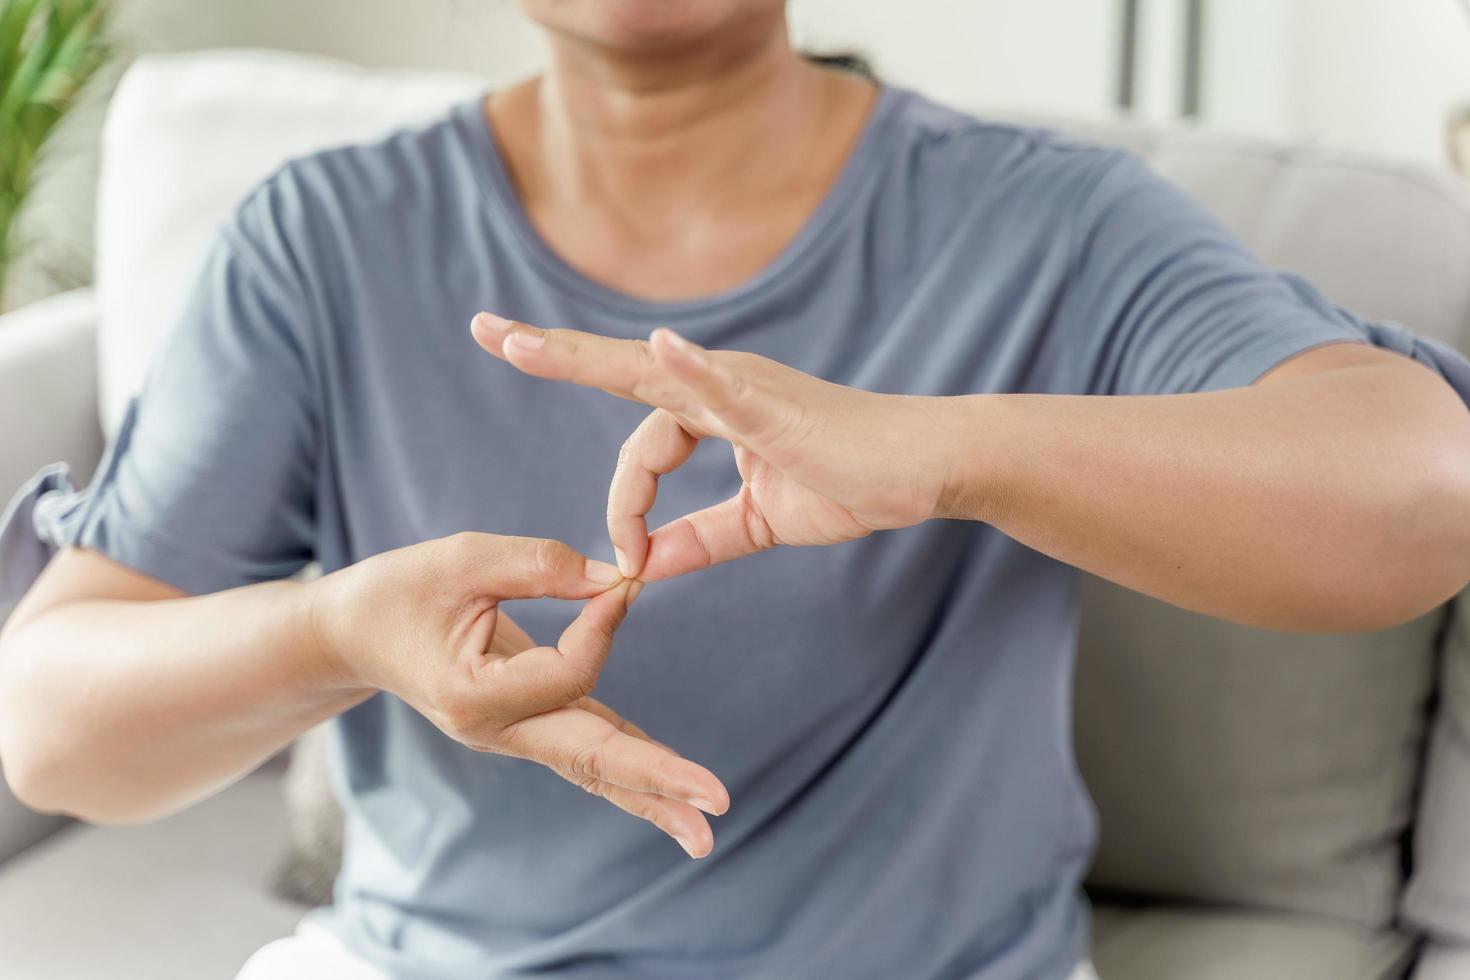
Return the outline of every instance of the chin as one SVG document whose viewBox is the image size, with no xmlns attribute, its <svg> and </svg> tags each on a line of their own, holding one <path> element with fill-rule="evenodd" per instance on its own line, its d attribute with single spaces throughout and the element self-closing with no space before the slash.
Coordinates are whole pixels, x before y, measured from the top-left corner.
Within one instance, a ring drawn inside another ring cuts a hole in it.
<svg viewBox="0 0 1470 980">
<path fill-rule="evenodd" d="M 519 0 L 520 6 L 529 17 L 548 30 L 609 48 L 632 51 L 676 47 L 700 41 L 726 29 L 785 16 L 785 0 Z"/>
</svg>

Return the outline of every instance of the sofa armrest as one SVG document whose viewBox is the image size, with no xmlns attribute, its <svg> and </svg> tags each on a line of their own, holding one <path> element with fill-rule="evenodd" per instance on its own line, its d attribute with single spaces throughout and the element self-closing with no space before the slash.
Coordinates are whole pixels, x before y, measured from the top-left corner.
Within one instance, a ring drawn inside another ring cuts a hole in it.
<svg viewBox="0 0 1470 980">
<path fill-rule="evenodd" d="M 0 511 L 13 492 L 44 464 L 60 461 L 69 463 L 79 483 L 90 478 L 104 446 L 98 418 L 96 350 L 96 304 L 91 290 L 79 290 L 51 298 L 0 316 L 0 419 L 7 420 L 0 443 Z M 25 850 L 66 823 L 66 819 L 34 813 L 17 801 L 0 779 L 0 863 Z M 9 608 L 0 608 L 2 622 Z"/>
<path fill-rule="evenodd" d="M 1411 980 L 1470 980 L 1470 945 L 1456 945 L 1432 942 L 1425 946 Z"/>
<path fill-rule="evenodd" d="M 0 508 L 9 495 L 45 464 L 61 461 L 69 464 L 79 485 L 90 478 L 104 447 L 98 412 L 96 340 L 97 303 L 90 288 L 56 296 L 0 316 L 0 419 L 13 420 L 0 443 Z"/>
</svg>

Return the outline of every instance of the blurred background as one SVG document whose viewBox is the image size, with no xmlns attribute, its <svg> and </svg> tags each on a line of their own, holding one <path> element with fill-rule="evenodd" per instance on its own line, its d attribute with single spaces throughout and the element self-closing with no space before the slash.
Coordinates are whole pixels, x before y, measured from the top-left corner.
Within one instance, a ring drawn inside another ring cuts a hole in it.
<svg viewBox="0 0 1470 980">
<path fill-rule="evenodd" d="M 883 77 L 964 106 L 1033 111 L 1065 118 L 1103 119 L 1125 112 L 1158 122 L 1189 115 L 1212 127 L 1297 142 L 1311 142 L 1448 165 L 1452 127 L 1470 104 L 1470 16 L 1457 0 L 946 0 L 793 0 L 792 21 L 797 41 L 821 50 L 855 50 L 870 56 Z M 467 71 L 497 85 L 534 71 L 541 57 L 539 37 L 506 0 L 116 0 L 112 29 L 115 53 L 78 111 L 65 121 L 50 148 L 20 230 L 26 246 L 11 274 L 8 305 L 15 306 L 90 280 L 97 135 L 112 84 L 136 55 L 223 46 L 258 46 L 324 54 L 367 66 Z"/>
<path fill-rule="evenodd" d="M 1088 885 L 1095 902 L 1094 957 L 1104 980 L 1470 980 L 1470 592 L 1417 622 L 1372 635 L 1302 638 L 1228 626 L 1089 579 L 1084 583 L 1076 700 L 1077 760 L 1100 814 L 1100 849 Z M 860 53 L 883 78 L 974 112 L 1045 123 L 1134 150 L 1209 206 L 1269 264 L 1305 274 L 1337 302 L 1470 351 L 1470 57 L 1470 6 L 1456 0 L 792 0 L 796 43 L 811 51 Z M 184 294 L 208 235 L 252 184 L 287 157 L 434 116 L 451 102 L 535 71 L 543 55 L 539 36 L 507 0 L 113 0 L 93 61 L 57 40 L 58 73 L 29 77 L 38 102 L 20 107 L 7 50 L 7 12 L 86 16 L 98 0 L 0 0 L 0 216 L 20 205 L 0 315 L 0 502 L 42 465 L 64 459 L 84 482 Z M 191 980 L 230 976 L 255 947 L 290 930 L 307 907 L 330 901 L 341 835 L 319 732 L 262 770 L 194 809 L 147 828 L 96 828 L 28 812 L 0 786 L 0 980 Z M 30 141 L 60 115 L 44 146 Z"/>
</svg>

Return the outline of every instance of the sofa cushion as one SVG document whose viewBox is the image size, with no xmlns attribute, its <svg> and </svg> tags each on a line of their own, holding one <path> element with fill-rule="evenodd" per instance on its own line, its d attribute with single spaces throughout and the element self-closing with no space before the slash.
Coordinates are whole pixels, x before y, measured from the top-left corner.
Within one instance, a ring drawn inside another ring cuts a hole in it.
<svg viewBox="0 0 1470 980">
<path fill-rule="evenodd" d="M 231 977 L 256 948 L 292 931 L 303 910 L 268 894 L 269 869 L 287 842 L 278 769 L 249 776 L 216 797 L 158 823 L 130 828 L 99 828 L 76 824 L 0 867 L 0 975 L 7 980 L 188 980 Z"/>
<path fill-rule="evenodd" d="M 1308 637 L 1250 629 L 1186 612 L 1090 577 L 1084 581 L 1076 701 L 1076 745 L 1080 767 L 1100 814 L 1100 847 L 1089 884 L 1102 890 L 1330 915 L 1371 928 L 1392 921 L 1402 880 L 1400 843 L 1410 825 L 1435 668 L 1434 644 L 1443 616 L 1437 613 L 1382 633 Z"/>
<path fill-rule="evenodd" d="M 1165 905 L 1141 907 L 1101 904 L 1094 907 L 1092 957 L 1101 980 L 1400 980 L 1414 957 L 1415 943 L 1408 937 L 1390 930 L 1371 930 L 1309 916 L 1207 910 Z"/>
<path fill-rule="evenodd" d="M 1401 910 L 1406 921 L 1435 937 L 1470 945 L 1470 590 L 1458 599 L 1452 621 L 1446 632 L 1441 668 L 1440 705 L 1435 722 L 1413 847 L 1414 871 Z"/>
<path fill-rule="evenodd" d="M 1411 980 L 1470 980 L 1470 945 L 1432 944 L 1424 948 L 1414 971 L 1411 975 Z"/>
<path fill-rule="evenodd" d="M 178 316 L 211 237 L 249 190 L 290 158 L 333 146 L 372 138 L 394 128 L 427 119 L 486 88 L 483 80 L 461 75 L 372 71 L 321 58 L 266 51 L 236 50 L 144 57 L 135 62 L 119 86 L 105 124 L 98 207 L 97 292 L 100 307 L 98 343 L 102 417 L 108 433 L 114 431 L 127 401 L 138 388 L 153 350 Z"/>
</svg>

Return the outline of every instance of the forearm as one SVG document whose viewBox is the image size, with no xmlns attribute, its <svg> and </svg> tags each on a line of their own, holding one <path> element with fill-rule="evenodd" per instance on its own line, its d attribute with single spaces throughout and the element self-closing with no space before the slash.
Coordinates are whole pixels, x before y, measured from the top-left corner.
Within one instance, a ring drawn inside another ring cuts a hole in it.
<svg viewBox="0 0 1470 980">
<path fill-rule="evenodd" d="M 1242 389 L 1191 395 L 1154 397 L 984 396 L 950 400 L 945 431 L 957 448 L 940 515 L 983 520 L 1044 553 L 1177 605 L 1251 625 L 1306 631 L 1343 631 L 1380 628 L 1421 614 L 1463 587 L 1470 573 L 1470 416 L 1451 390 L 1421 368 L 1405 365 L 1355 367 Z"/>
<path fill-rule="evenodd" d="M 63 603 L 25 618 L 0 639 L 0 754 L 10 780 L 25 801 L 41 809 L 62 811 L 100 822 L 131 822 L 156 817 L 203 797 L 259 764 L 309 727 L 361 701 L 369 693 L 344 686 L 309 643 L 307 585 L 272 582 L 202 597 L 143 601 L 92 599 Z"/>
<path fill-rule="evenodd" d="M 657 407 L 624 446 L 609 496 L 609 533 L 645 579 L 681 574 L 780 545 L 828 545 L 940 516 L 985 521 L 1043 553 L 1183 607 L 1259 626 L 1310 631 L 1362 631 L 1402 622 L 1441 603 L 1470 580 L 1470 411 L 1443 377 L 1400 355 L 1348 339 L 1318 345 L 1280 363 L 1250 388 L 1163 397 L 1081 397 L 1046 395 L 910 396 L 878 394 L 829 383 L 757 355 L 707 350 L 663 328 L 644 345 L 570 330 L 545 330 L 482 313 L 472 326 L 481 347 L 526 373 L 597 388 Z M 735 497 L 645 533 L 660 478 L 678 468 L 707 436 L 731 442 L 744 483 Z"/>
</svg>

